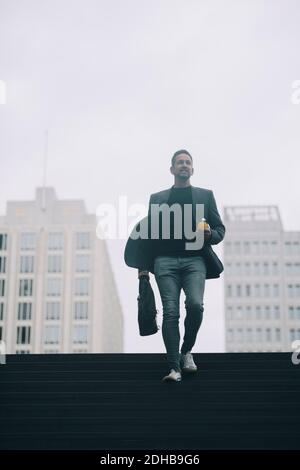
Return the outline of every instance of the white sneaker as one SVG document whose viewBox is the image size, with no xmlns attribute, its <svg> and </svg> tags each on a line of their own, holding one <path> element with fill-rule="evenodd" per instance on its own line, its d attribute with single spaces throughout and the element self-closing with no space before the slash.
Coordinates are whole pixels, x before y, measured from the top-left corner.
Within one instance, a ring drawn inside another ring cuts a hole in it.
<svg viewBox="0 0 300 470">
<path fill-rule="evenodd" d="M 178 371 L 173 370 L 175 369 L 171 369 L 170 373 L 161 380 L 164 381 L 169 381 L 180 382 L 181 380 L 181 373 Z"/>
<path fill-rule="evenodd" d="M 182 370 L 185 372 L 195 372 L 197 371 L 197 367 L 195 363 L 194 362 L 192 354 L 189 351 L 185 354 L 181 353 L 181 360 Z"/>
</svg>

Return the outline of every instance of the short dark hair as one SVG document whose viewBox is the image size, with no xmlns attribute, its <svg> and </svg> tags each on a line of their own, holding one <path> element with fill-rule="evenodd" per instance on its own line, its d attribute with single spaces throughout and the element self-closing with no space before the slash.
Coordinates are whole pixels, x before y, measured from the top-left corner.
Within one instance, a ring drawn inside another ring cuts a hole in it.
<svg viewBox="0 0 300 470">
<path fill-rule="evenodd" d="M 176 159 L 177 156 L 181 154 L 187 154 L 191 159 L 193 163 L 193 159 L 192 157 L 188 151 L 184 149 L 183 149 L 176 151 L 172 157 L 171 163 L 173 167 L 174 166 Z"/>
</svg>

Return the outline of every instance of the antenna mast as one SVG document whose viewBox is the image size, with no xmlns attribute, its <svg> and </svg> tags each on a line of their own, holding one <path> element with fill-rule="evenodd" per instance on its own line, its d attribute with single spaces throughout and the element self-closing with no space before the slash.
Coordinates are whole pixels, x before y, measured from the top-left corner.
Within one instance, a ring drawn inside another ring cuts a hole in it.
<svg viewBox="0 0 300 470">
<path fill-rule="evenodd" d="M 46 130 L 45 133 L 44 147 L 43 164 L 43 181 L 42 200 L 42 210 L 45 211 L 46 209 L 46 186 L 47 180 L 46 182 L 47 174 L 47 168 L 48 148 L 48 130 Z"/>
</svg>

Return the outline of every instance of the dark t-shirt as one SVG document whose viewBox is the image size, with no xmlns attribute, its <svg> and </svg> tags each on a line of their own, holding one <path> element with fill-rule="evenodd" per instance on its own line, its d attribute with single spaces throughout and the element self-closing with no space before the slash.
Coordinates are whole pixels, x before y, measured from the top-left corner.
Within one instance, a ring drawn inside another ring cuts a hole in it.
<svg viewBox="0 0 300 470">
<path fill-rule="evenodd" d="M 187 242 L 192 243 L 194 239 L 185 238 L 184 227 L 184 204 L 192 204 L 192 188 L 190 186 L 185 188 L 176 188 L 172 187 L 171 190 L 168 202 L 169 207 L 175 204 L 179 204 L 181 207 L 181 215 L 180 219 L 175 218 L 174 213 L 171 211 L 170 220 L 170 239 L 163 239 L 162 234 L 162 215 L 160 218 L 159 240 L 156 244 L 157 249 L 155 251 L 157 256 L 161 255 L 176 256 L 197 256 L 201 255 L 200 250 L 187 250 L 185 244 Z M 182 230 L 182 237 L 179 239 L 174 237 L 175 219 L 177 223 L 181 224 Z M 195 220 L 192 220 L 192 227 L 188 230 L 195 230 Z"/>
</svg>

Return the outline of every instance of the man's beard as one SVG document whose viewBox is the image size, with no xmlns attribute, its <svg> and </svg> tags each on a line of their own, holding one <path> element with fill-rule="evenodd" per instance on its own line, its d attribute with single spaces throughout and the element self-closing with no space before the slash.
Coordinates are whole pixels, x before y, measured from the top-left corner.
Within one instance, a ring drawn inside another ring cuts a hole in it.
<svg viewBox="0 0 300 470">
<path fill-rule="evenodd" d="M 189 173 L 185 172 L 187 173 L 179 173 L 178 178 L 179 178 L 184 181 L 185 181 L 190 178 L 190 177 Z"/>
</svg>

